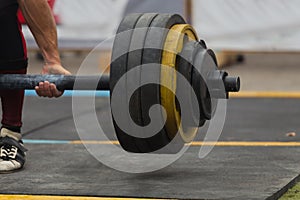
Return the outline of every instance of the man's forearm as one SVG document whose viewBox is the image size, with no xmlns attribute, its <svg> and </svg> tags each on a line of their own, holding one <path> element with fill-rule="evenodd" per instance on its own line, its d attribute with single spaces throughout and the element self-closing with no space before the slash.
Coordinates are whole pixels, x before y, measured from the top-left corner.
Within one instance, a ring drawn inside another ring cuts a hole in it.
<svg viewBox="0 0 300 200">
<path fill-rule="evenodd" d="M 40 49 L 45 60 L 46 64 L 60 64 L 60 59 L 57 47 L 57 33 L 55 21 L 50 8 L 48 4 L 47 0 L 18 0 L 20 8 L 27 23 Z"/>
</svg>

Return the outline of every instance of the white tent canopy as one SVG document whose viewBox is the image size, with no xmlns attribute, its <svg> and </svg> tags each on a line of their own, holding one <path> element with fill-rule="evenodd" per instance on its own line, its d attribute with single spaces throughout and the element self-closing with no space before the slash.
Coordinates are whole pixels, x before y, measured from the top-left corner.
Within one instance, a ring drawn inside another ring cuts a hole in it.
<svg viewBox="0 0 300 200">
<path fill-rule="evenodd" d="M 96 46 L 100 42 L 114 35 L 119 24 L 123 17 L 124 12 L 128 2 L 128 0 L 57 0 L 54 9 L 54 13 L 58 15 L 61 23 L 58 27 L 59 44 L 60 48 L 73 49 L 90 49 Z M 23 31 L 29 48 L 36 48 L 36 45 L 30 32 L 27 26 L 23 26 Z"/>
<path fill-rule="evenodd" d="M 60 38 L 89 39 L 104 39 L 112 35 L 116 30 L 117 26 L 123 17 L 123 13 L 127 4 L 128 0 L 75 0 L 57 0 L 56 3 L 54 12 L 60 16 L 61 20 L 62 26 L 59 33 Z"/>
<path fill-rule="evenodd" d="M 193 23 L 200 37 L 204 39 L 211 48 L 218 50 L 251 51 L 300 51 L 300 0 L 193 0 Z M 132 12 L 171 12 L 183 14 L 184 6 L 184 0 L 80 0 L 57 0 L 54 12 L 60 16 L 61 24 L 58 28 L 60 45 L 81 48 L 82 45 L 88 48 L 94 46 L 99 41 L 101 41 L 113 35 L 125 13 Z M 25 26 L 25 35 L 30 47 L 34 43 L 31 34 Z"/>
<path fill-rule="evenodd" d="M 300 4 L 300 0 L 193 0 L 193 22 L 201 38 L 206 40 L 210 47 L 217 49 L 239 50 L 246 51 L 300 51 L 300 11 L 299 13 Z"/>
</svg>

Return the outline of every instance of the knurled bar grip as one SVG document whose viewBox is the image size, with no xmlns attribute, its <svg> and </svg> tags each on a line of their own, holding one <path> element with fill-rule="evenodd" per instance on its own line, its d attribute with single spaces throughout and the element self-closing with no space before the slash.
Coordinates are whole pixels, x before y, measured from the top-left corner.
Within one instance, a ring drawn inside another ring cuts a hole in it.
<svg viewBox="0 0 300 200">
<path fill-rule="evenodd" d="M 109 83 L 109 75 L 104 75 L 100 77 L 98 76 L 72 76 L 66 75 L 68 76 L 62 75 L 33 75 L 11 74 L 0 74 L 0 89 L 7 89 L 11 90 L 20 89 L 33 89 L 41 82 L 47 81 L 55 84 L 58 90 L 110 90 Z M 76 85 L 74 88 L 75 81 L 76 79 Z"/>
</svg>

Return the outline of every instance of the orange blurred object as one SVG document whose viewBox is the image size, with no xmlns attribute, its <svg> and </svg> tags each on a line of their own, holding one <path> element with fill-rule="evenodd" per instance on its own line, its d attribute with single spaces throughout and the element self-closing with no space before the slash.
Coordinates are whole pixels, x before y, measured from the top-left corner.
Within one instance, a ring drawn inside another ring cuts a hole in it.
<svg viewBox="0 0 300 200">
<path fill-rule="evenodd" d="M 26 24 L 26 22 L 20 10 L 19 9 L 17 15 L 20 23 L 22 24 Z M 53 11 L 55 3 L 56 0 L 47 0 L 50 7 L 53 13 Z M 60 19 L 58 15 L 54 14 L 54 16 L 56 24 L 59 24 L 60 23 Z"/>
</svg>

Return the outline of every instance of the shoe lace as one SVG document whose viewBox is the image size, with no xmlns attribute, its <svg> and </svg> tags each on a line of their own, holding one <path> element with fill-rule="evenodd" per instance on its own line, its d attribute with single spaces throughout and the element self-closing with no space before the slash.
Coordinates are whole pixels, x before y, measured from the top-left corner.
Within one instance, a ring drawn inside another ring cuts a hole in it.
<svg viewBox="0 0 300 200">
<path fill-rule="evenodd" d="M 0 158 L 4 160 L 6 160 L 15 159 L 17 155 L 18 149 L 18 148 L 12 145 L 8 144 L 3 144 L 0 149 Z"/>
<path fill-rule="evenodd" d="M 17 141 L 11 138 L 6 136 L 7 137 L 0 137 L 0 159 L 5 160 L 9 160 L 16 159 L 20 153 L 21 156 L 25 156 L 25 152 L 28 150 L 22 145 L 22 141 Z"/>
</svg>

